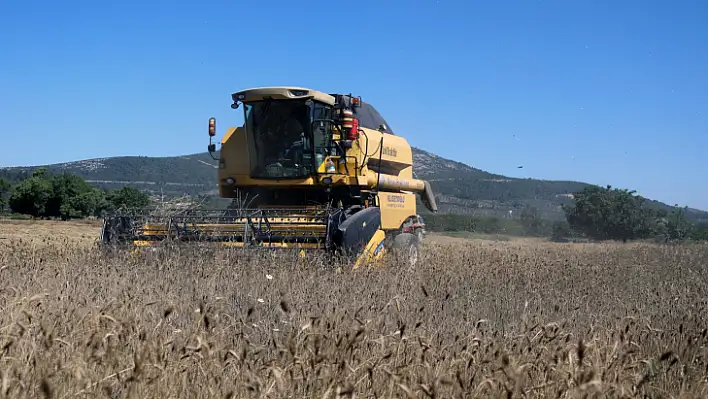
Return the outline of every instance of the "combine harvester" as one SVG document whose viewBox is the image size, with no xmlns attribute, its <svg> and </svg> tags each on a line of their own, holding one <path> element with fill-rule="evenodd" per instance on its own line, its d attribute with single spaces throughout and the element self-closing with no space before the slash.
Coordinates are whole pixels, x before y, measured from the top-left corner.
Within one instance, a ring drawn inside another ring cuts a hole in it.
<svg viewBox="0 0 708 399">
<path fill-rule="evenodd" d="M 387 251 L 403 256 L 409 265 L 414 265 L 419 257 L 422 234 L 418 234 L 419 220 L 416 210 L 416 192 L 430 212 L 437 212 L 435 199 L 428 182 L 413 178 L 411 147 L 405 139 L 394 134 L 385 121 L 371 105 L 352 95 L 330 94 L 298 87 L 267 87 L 244 90 L 233 94 L 233 110 L 243 105 L 245 121 L 242 127 L 229 127 L 222 139 L 218 158 L 212 139 L 216 133 L 216 120 L 209 118 L 209 152 L 218 163 L 218 184 L 220 197 L 233 199 L 235 205 L 225 210 L 193 210 L 177 215 L 113 215 L 104 219 L 100 242 L 109 245 L 120 243 L 136 246 L 152 246 L 161 241 L 209 242 L 224 246 L 292 247 L 302 253 L 313 250 L 349 256 L 355 267 L 380 260 Z"/>
</svg>

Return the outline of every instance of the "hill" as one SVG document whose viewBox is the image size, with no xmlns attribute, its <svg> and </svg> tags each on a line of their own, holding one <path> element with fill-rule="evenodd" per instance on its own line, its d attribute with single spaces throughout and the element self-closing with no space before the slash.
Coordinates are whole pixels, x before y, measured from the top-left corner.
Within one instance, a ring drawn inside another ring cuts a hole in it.
<svg viewBox="0 0 708 399">
<path fill-rule="evenodd" d="M 588 183 L 569 181 L 555 181 L 512 178 L 487 172 L 456 161 L 446 159 L 420 149 L 413 148 L 415 177 L 429 180 L 435 191 L 441 212 L 465 213 L 481 216 L 518 217 L 525 206 L 534 206 L 542 217 L 554 220 L 564 218 L 560 205 L 572 202 L 572 193 L 583 189 Z M 128 185 L 147 190 L 156 195 L 216 195 L 217 163 L 207 152 L 189 155 L 169 157 L 125 156 L 93 159 L 41 166 L 55 173 L 67 172 L 79 175 L 91 183 L 104 188 L 115 188 Z M 26 176 L 39 166 L 0 168 L 0 177 L 15 181 Z M 708 219 L 708 212 L 687 208 L 687 215 L 691 220 Z M 670 210 L 672 206 L 656 201 L 651 201 L 651 206 L 660 209 Z"/>
</svg>

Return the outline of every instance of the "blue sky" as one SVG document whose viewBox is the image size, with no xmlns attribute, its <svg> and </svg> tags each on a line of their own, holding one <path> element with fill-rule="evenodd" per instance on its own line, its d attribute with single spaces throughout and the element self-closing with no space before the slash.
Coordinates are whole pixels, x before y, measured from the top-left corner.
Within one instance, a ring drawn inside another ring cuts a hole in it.
<svg viewBox="0 0 708 399">
<path fill-rule="evenodd" d="M 0 144 L 0 166 L 32 165 L 120 155 L 170 156 L 204 151 L 208 142 L 207 119 L 215 115 L 218 129 L 241 122 L 240 110 L 230 110 L 230 93 L 244 88 L 268 85 L 298 85 L 330 92 L 353 92 L 374 105 L 397 131 L 417 147 L 492 172 L 518 177 L 577 180 L 634 189 L 643 195 L 666 202 L 708 209 L 708 23 L 708 2 L 632 0 L 558 1 L 523 0 L 513 1 L 430 0 L 406 1 L 174 1 L 124 1 L 120 2 L 23 0 L 0 2 Z"/>
</svg>

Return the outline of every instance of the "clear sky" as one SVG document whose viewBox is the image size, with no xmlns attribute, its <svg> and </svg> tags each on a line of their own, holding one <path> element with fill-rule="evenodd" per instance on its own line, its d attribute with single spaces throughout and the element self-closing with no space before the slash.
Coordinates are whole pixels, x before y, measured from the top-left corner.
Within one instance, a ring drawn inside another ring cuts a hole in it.
<svg viewBox="0 0 708 399">
<path fill-rule="evenodd" d="M 206 151 L 208 117 L 216 116 L 218 129 L 242 122 L 241 111 L 231 111 L 230 93 L 244 88 L 269 85 L 298 85 L 330 92 L 353 92 L 373 104 L 412 145 L 481 169 L 510 176 L 575 180 L 635 189 L 642 195 L 665 202 L 708 209 L 708 0 L 478 1 L 467 0 L 299 1 L 70 1 L 0 1 L 0 166 L 34 165 L 120 155 L 170 156 Z"/>
</svg>

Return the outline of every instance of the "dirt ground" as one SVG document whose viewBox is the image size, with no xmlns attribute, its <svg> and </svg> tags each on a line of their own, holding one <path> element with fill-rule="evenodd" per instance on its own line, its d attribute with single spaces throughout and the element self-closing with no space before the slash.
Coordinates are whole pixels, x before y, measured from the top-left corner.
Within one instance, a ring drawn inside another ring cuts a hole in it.
<svg viewBox="0 0 708 399">
<path fill-rule="evenodd" d="M 36 244 L 57 242 L 69 239 L 70 241 L 89 245 L 99 238 L 101 229 L 101 222 L 96 220 L 86 221 L 53 221 L 41 220 L 37 221 L 0 219 L 0 245 L 21 242 L 31 242 Z"/>
</svg>

